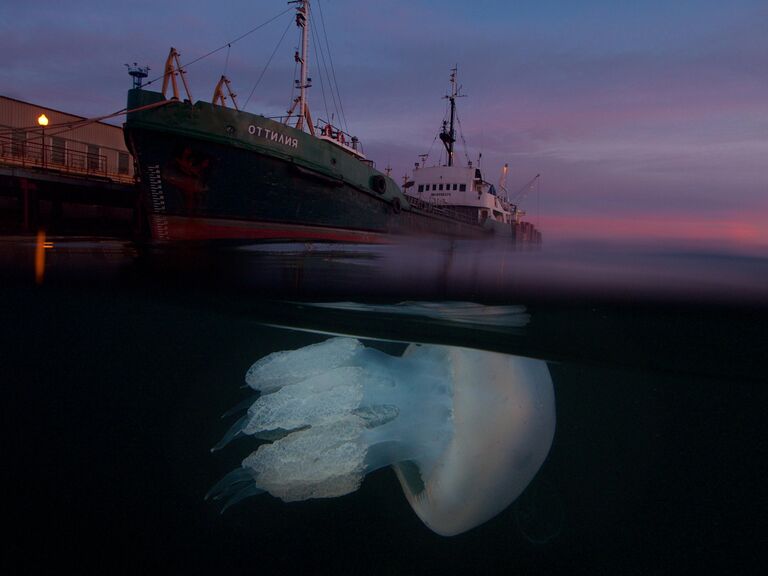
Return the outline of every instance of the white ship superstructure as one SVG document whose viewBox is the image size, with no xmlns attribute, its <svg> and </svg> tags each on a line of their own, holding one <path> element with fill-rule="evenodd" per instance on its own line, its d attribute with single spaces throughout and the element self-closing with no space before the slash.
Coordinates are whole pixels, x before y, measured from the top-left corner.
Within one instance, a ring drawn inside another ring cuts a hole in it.
<svg viewBox="0 0 768 576">
<path fill-rule="evenodd" d="M 457 214 L 465 221 L 481 224 L 494 229 L 498 233 L 512 233 L 514 225 L 519 222 L 521 213 L 517 210 L 517 206 L 498 194 L 494 185 L 484 180 L 480 169 L 468 161 L 466 166 L 455 166 L 454 161 L 454 145 L 456 141 L 456 99 L 463 96 L 457 83 L 457 68 L 451 70 L 451 93 L 445 97 L 450 102 L 450 118 L 444 121 L 439 137 L 445 148 L 447 164 L 439 166 L 424 166 L 424 156 L 421 163 L 416 164 L 412 177 L 405 185 L 404 190 L 410 199 L 416 199 L 416 204 Z M 503 177 L 505 180 L 507 167 L 505 164 Z"/>
<path fill-rule="evenodd" d="M 494 185 L 483 180 L 481 172 L 478 168 L 454 166 L 415 167 L 407 192 L 409 196 L 439 207 L 449 207 L 480 223 L 490 220 L 502 224 L 513 224 L 517 216 L 517 210 L 515 205 L 498 196 Z"/>
</svg>

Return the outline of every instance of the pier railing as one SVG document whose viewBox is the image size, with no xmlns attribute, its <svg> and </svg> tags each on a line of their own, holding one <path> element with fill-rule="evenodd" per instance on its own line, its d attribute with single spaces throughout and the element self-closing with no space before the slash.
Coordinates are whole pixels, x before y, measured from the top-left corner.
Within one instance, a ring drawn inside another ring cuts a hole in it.
<svg viewBox="0 0 768 576">
<path fill-rule="evenodd" d="M 70 175 L 100 177 L 123 183 L 134 183 L 134 177 L 129 174 L 117 172 L 110 170 L 106 156 L 102 154 L 92 154 L 59 146 L 55 146 L 28 139 L 18 140 L 9 135 L 0 134 L 0 164 L 41 169 Z"/>
</svg>

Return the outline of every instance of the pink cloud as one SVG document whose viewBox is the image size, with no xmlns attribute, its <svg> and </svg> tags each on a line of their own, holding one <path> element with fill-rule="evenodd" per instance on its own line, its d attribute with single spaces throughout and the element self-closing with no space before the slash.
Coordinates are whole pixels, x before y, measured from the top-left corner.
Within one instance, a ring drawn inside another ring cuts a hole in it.
<svg viewBox="0 0 768 576">
<path fill-rule="evenodd" d="M 764 224 L 768 219 L 768 209 L 758 211 L 741 214 L 730 214 L 721 216 L 703 215 L 680 216 L 647 213 L 643 214 L 630 213 L 586 216 L 560 215 L 549 215 L 543 218 L 539 224 L 548 239 L 556 241 L 565 240 L 586 240 L 653 243 L 658 242 L 687 245 L 725 245 L 742 249 L 768 249 L 768 229 Z"/>
</svg>

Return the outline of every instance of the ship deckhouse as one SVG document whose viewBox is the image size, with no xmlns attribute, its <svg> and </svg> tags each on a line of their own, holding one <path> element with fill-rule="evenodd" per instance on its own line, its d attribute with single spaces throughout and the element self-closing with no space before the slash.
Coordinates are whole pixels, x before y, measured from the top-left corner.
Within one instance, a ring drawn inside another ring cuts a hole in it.
<svg viewBox="0 0 768 576">
<path fill-rule="evenodd" d="M 507 224 L 515 221 L 516 207 L 498 196 L 494 186 L 483 180 L 480 170 L 472 167 L 448 166 L 435 166 L 433 167 L 417 167 L 414 171 L 406 193 L 410 196 L 436 206 L 448 206 L 470 218 L 479 222 L 490 220 Z"/>
<path fill-rule="evenodd" d="M 445 147 L 447 165 L 427 167 L 421 163 L 416 165 L 411 180 L 406 183 L 405 192 L 408 196 L 435 208 L 445 207 L 456 213 L 460 213 L 463 219 L 474 222 L 498 225 L 513 225 L 518 215 L 516 206 L 498 196 L 495 187 L 483 179 L 480 169 L 473 167 L 471 163 L 464 167 L 454 165 L 454 145 L 456 141 L 455 121 L 456 117 L 456 99 L 463 96 L 457 83 L 457 68 L 452 68 L 450 78 L 452 92 L 444 97 L 450 102 L 450 119 L 444 121 L 439 137 Z"/>
</svg>

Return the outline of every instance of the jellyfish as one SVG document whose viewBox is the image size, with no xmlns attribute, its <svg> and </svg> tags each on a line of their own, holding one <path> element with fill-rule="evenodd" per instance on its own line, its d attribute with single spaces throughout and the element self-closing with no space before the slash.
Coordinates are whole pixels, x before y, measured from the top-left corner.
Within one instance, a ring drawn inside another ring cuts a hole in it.
<svg viewBox="0 0 768 576">
<path fill-rule="evenodd" d="M 545 361 L 453 346 L 410 344 L 401 356 L 393 356 L 362 344 L 358 339 L 337 337 L 296 350 L 276 352 L 258 360 L 246 373 L 246 383 L 260 394 L 248 403 L 247 412 L 232 427 L 216 448 L 241 435 L 267 440 L 242 461 L 242 465 L 213 487 L 208 495 L 231 504 L 264 491 L 287 502 L 341 496 L 357 490 L 367 473 L 392 465 L 409 504 L 426 526 L 442 536 L 456 535 L 479 525 L 500 513 L 520 495 L 544 462 L 553 440 L 555 425 L 554 389 Z"/>
</svg>

